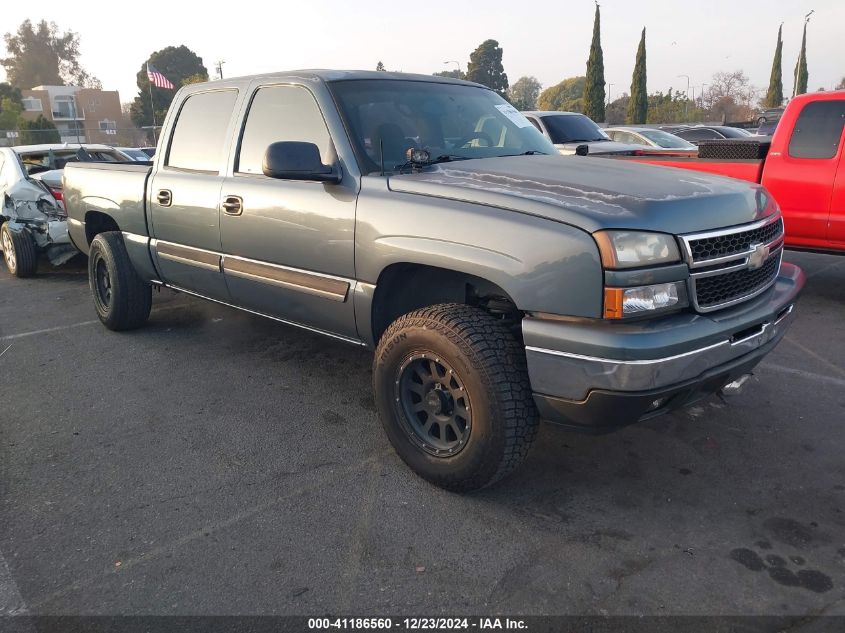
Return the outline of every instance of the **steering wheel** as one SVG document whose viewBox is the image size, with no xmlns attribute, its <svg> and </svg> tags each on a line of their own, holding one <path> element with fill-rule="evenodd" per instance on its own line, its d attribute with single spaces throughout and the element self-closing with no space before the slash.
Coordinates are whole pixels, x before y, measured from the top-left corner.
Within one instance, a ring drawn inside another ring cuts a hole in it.
<svg viewBox="0 0 845 633">
<path fill-rule="evenodd" d="M 487 141 L 487 147 L 493 147 L 494 143 L 490 135 L 483 131 L 475 131 L 461 138 L 455 143 L 454 147 L 459 148 L 465 147 L 470 141 L 477 139 Z"/>
</svg>

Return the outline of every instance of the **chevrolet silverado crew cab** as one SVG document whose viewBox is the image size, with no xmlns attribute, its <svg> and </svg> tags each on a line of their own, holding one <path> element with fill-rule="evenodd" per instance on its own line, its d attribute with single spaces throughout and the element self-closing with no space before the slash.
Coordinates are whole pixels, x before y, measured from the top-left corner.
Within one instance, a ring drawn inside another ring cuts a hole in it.
<svg viewBox="0 0 845 633">
<path fill-rule="evenodd" d="M 451 490 L 472 490 L 508 475 L 525 457 L 542 418 L 587 431 L 607 431 L 672 410 L 741 380 L 785 335 L 803 279 L 801 270 L 782 261 L 783 226 L 777 205 L 762 186 L 653 166 L 579 156 L 563 157 L 521 113 L 484 86 L 450 79 L 379 72 L 298 71 L 183 86 L 169 110 L 153 166 L 68 164 L 64 184 L 71 239 L 89 258 L 89 277 L 95 311 L 108 329 L 138 328 L 149 318 L 152 286 L 167 287 L 374 349 L 373 387 L 383 427 L 400 457 L 423 478 Z"/>
</svg>

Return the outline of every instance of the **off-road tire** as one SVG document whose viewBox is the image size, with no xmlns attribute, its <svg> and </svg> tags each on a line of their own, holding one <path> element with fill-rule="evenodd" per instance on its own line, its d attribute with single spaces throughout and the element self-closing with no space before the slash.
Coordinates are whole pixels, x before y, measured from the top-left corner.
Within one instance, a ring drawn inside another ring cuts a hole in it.
<svg viewBox="0 0 845 633">
<path fill-rule="evenodd" d="M 19 231 L 14 231 L 9 228 L 8 223 L 4 223 L 0 229 L 0 245 L 4 252 L 4 260 L 11 275 L 21 278 L 35 276 L 38 262 L 38 256 L 35 242 L 29 230 L 24 228 Z M 11 247 L 12 253 L 7 252 L 7 247 Z"/>
<path fill-rule="evenodd" d="M 524 461 L 536 436 L 539 421 L 528 378 L 524 349 L 505 326 L 483 310 L 460 304 L 439 304 L 406 314 L 392 323 L 379 341 L 373 365 L 373 385 L 381 420 L 388 437 L 401 459 L 417 474 L 433 484 L 452 491 L 465 492 L 486 487 L 508 475 Z M 472 416 L 466 443 L 454 454 L 434 455 L 420 447 L 420 436 L 414 434 L 405 409 L 398 399 L 402 391 L 399 385 L 402 370 L 412 358 L 418 358 L 424 353 L 453 369 L 465 389 L 471 405 Z"/>
<path fill-rule="evenodd" d="M 151 286 L 143 281 L 138 275 L 129 258 L 121 233 L 114 231 L 97 234 L 91 244 L 88 263 L 89 283 L 98 317 L 108 329 L 120 331 L 138 328 L 146 322 L 150 314 L 152 299 Z"/>
</svg>

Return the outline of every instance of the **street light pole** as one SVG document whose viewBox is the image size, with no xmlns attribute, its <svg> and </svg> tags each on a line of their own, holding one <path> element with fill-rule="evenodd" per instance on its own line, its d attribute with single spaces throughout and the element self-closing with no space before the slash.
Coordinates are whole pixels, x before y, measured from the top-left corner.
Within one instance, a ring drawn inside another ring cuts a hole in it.
<svg viewBox="0 0 845 633">
<path fill-rule="evenodd" d="M 611 96 L 612 88 L 614 84 L 610 83 L 608 83 L 607 103 L 608 107 L 611 103 Z"/>
<path fill-rule="evenodd" d="M 455 63 L 457 67 L 458 72 L 462 75 L 463 75 L 463 71 L 462 71 L 460 62 L 455 60 L 448 60 L 443 62 L 445 66 L 445 64 Z"/>
<path fill-rule="evenodd" d="M 685 122 L 688 122 L 688 110 L 690 87 L 690 77 L 684 74 L 680 74 L 677 78 L 686 78 L 687 82 L 687 87 L 685 95 Z"/>
</svg>

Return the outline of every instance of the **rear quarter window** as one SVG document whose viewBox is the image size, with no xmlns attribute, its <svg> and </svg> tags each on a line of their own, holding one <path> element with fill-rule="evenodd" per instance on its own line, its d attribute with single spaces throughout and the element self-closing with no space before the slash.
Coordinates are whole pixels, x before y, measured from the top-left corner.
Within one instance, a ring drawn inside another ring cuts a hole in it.
<svg viewBox="0 0 845 633">
<path fill-rule="evenodd" d="M 225 159 L 224 152 L 228 129 L 237 95 L 236 90 L 199 93 L 189 96 L 181 107 L 172 136 L 166 163 L 168 167 L 198 171 L 218 173 L 222 167 Z"/>
<path fill-rule="evenodd" d="M 845 101 L 817 101 L 806 105 L 801 112 L 796 123 L 790 139 L 788 152 L 791 157 L 814 159 L 830 159 L 837 155 L 845 122 Z"/>
</svg>

